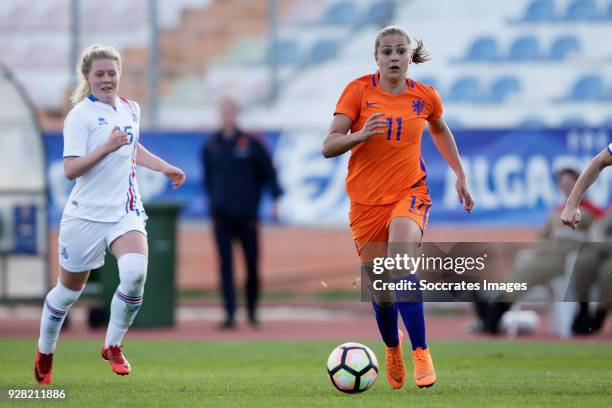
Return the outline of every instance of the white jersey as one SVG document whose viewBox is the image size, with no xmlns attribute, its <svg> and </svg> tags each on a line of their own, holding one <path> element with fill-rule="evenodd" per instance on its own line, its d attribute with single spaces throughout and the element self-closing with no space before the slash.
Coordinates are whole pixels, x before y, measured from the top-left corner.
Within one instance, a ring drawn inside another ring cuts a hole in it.
<svg viewBox="0 0 612 408">
<path fill-rule="evenodd" d="M 116 97 L 115 108 L 99 101 L 91 95 L 75 105 L 66 118 L 63 131 L 64 145 L 63 158 L 78 157 L 87 154 L 107 142 L 113 128 L 117 126 L 127 134 L 130 143 L 109 154 L 90 170 L 78 177 L 64 209 L 64 214 L 77 218 L 101 222 L 116 222 L 132 210 L 138 215 L 143 212 L 143 208 L 136 179 L 136 147 L 139 140 L 139 131 L 140 109 L 136 102 Z"/>
</svg>

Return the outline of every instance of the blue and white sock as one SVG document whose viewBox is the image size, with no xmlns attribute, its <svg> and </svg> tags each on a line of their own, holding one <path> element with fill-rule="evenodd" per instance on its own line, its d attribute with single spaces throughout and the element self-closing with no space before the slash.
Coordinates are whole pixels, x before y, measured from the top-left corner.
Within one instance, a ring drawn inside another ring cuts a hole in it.
<svg viewBox="0 0 612 408">
<path fill-rule="evenodd" d="M 79 297 L 83 290 L 74 291 L 67 288 L 58 280 L 57 284 L 47 295 L 43 307 L 40 325 L 40 334 L 38 342 L 38 348 L 41 353 L 48 354 L 54 353 L 57 341 L 61 327 L 70 308 Z"/>
<path fill-rule="evenodd" d="M 111 311 L 110 318 L 105 340 L 105 348 L 114 345 L 121 345 L 122 339 L 133 321 L 142 304 L 147 268 L 147 257 L 141 254 L 135 253 L 129 253 L 122 256 L 118 259 L 118 263 L 120 279 L 120 283 L 113 297 L 111 304 Z"/>
</svg>

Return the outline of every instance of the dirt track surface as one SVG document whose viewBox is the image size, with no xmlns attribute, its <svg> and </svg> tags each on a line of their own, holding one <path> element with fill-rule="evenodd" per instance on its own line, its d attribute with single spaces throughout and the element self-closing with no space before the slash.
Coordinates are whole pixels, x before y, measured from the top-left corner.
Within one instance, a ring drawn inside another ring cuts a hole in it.
<svg viewBox="0 0 612 408">
<path fill-rule="evenodd" d="M 209 302 L 188 302 L 180 306 L 175 313 L 176 323 L 174 327 L 154 329 L 148 328 L 131 328 L 126 337 L 126 344 L 132 339 L 198 340 L 203 341 L 226 340 L 230 341 L 255 340 L 283 341 L 288 340 L 335 340 L 339 341 L 360 340 L 378 340 L 379 336 L 375 321 L 369 304 L 357 302 L 271 302 L 264 304 L 260 312 L 262 323 L 260 327 L 254 329 L 246 323 L 242 315 L 238 316 L 238 327 L 234 330 L 220 330 L 216 327 L 222 316 L 221 308 Z M 433 310 L 426 314 L 428 340 L 468 340 L 481 341 L 508 340 L 508 336 L 493 337 L 468 332 L 467 328 L 474 320 L 468 305 L 459 305 L 460 311 L 441 315 L 439 310 Z M 7 307 L 0 308 L 0 332 L 2 337 L 25 337 L 33 339 L 38 337 L 40 310 L 38 306 L 21 306 L 13 308 Z M 517 340 L 540 340 L 612 343 L 612 325 L 609 318 L 608 325 L 599 334 L 587 337 L 573 337 L 564 340 L 548 332 L 548 319 L 544 313 L 536 332 L 517 336 Z M 70 328 L 62 332 L 61 339 L 104 339 L 105 329 L 90 329 L 86 322 L 86 310 L 82 307 L 76 307 L 71 313 Z"/>
<path fill-rule="evenodd" d="M 262 286 L 266 291 L 304 293 L 316 292 L 322 290 L 321 279 L 325 282 L 328 289 L 350 290 L 352 282 L 359 276 L 359 263 L 350 232 L 342 228 L 319 228 L 263 226 L 261 230 L 261 264 Z M 179 289 L 202 289 L 216 291 L 218 286 L 217 259 L 209 224 L 189 224 L 179 227 L 177 239 L 177 251 L 176 284 Z M 454 228 L 431 228 L 426 231 L 425 241 L 432 242 L 530 242 L 536 239 L 537 231 L 530 229 L 471 229 L 452 227 Z M 56 279 L 58 271 L 57 246 L 57 230 L 50 233 L 50 261 L 53 283 Z M 244 271 L 241 252 L 235 248 L 236 281 L 238 286 L 242 286 Z"/>
</svg>

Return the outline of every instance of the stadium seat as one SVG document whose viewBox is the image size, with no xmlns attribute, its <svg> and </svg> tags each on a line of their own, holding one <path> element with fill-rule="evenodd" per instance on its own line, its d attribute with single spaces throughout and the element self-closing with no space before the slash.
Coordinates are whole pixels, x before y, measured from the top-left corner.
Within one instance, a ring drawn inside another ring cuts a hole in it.
<svg viewBox="0 0 612 408">
<path fill-rule="evenodd" d="M 495 61 L 499 57 L 497 41 L 494 37 L 486 36 L 488 37 L 481 37 L 474 40 L 467 53 L 464 60 L 475 61 Z"/>
<path fill-rule="evenodd" d="M 321 23 L 332 25 L 353 25 L 357 20 L 357 11 L 355 5 L 349 1 L 337 3 L 331 6 L 326 10 Z"/>
<path fill-rule="evenodd" d="M 556 19 L 555 9 L 554 4 L 552 0 L 535 0 L 528 5 L 523 17 L 523 21 L 533 22 L 534 21 L 552 21 Z"/>
<path fill-rule="evenodd" d="M 457 79 L 452 86 L 450 91 L 449 98 L 447 98 L 451 101 L 460 102 L 478 102 L 481 98 L 481 94 L 479 81 L 475 77 L 469 76 Z"/>
<path fill-rule="evenodd" d="M 508 56 L 509 60 L 521 61 L 536 60 L 540 58 L 539 46 L 536 38 L 532 36 L 524 36 L 516 39 L 511 46 Z"/>
<path fill-rule="evenodd" d="M 569 4 L 566 10 L 564 18 L 569 21 L 589 21 L 596 20 L 598 16 L 597 6 L 593 0 L 575 0 Z"/>
<path fill-rule="evenodd" d="M 300 48 L 298 43 L 294 40 L 280 40 L 277 44 L 277 56 L 280 64 L 296 64 L 300 62 Z"/>
<path fill-rule="evenodd" d="M 331 40 L 324 39 L 316 42 L 311 49 L 309 57 L 310 62 L 317 63 L 324 61 L 328 59 L 333 58 L 337 55 L 338 47 L 337 43 Z"/>
<path fill-rule="evenodd" d="M 602 100 L 604 96 L 604 83 L 602 78 L 598 75 L 587 75 L 578 79 L 575 83 L 571 92 L 570 91 L 569 99 L 576 101 L 598 100 Z"/>
<path fill-rule="evenodd" d="M 392 18 L 394 14 L 394 2 L 387 0 L 380 0 L 370 5 L 370 6 L 362 18 L 362 22 L 365 24 L 372 24 L 380 26 L 386 26 Z"/>
<path fill-rule="evenodd" d="M 505 101 L 511 94 L 519 92 L 521 90 L 521 86 L 519 81 L 516 77 L 512 76 L 505 76 L 497 79 L 494 83 L 491 88 L 488 100 L 491 102 L 500 103 Z"/>
<path fill-rule="evenodd" d="M 612 0 L 608 3 L 607 9 L 605 13 L 604 18 L 607 20 L 612 20 Z"/>
<path fill-rule="evenodd" d="M 561 36 L 554 41 L 551 47 L 548 57 L 551 60 L 560 61 L 566 59 L 570 54 L 575 53 L 580 51 L 581 45 L 577 37 L 573 36 Z"/>
</svg>

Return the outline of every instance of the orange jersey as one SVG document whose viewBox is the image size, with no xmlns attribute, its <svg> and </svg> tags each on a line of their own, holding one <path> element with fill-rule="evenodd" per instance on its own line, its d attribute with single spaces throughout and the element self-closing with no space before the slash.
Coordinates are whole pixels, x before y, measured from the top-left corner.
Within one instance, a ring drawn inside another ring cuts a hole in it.
<svg viewBox="0 0 612 408">
<path fill-rule="evenodd" d="M 337 103 L 335 114 L 344 114 L 352 119 L 352 133 L 362 129 L 368 117 L 377 112 L 383 112 L 388 123 L 387 133 L 375 136 L 352 148 L 346 181 L 346 188 L 351 201 L 362 204 L 370 205 L 389 204 L 405 198 L 411 187 L 426 176 L 426 165 L 421 156 L 421 140 L 426 121 L 435 120 L 441 116 L 443 110 L 440 96 L 434 88 L 407 78 L 408 90 L 399 95 L 392 95 L 381 90 L 379 84 L 379 73 L 363 76 L 349 83 Z"/>
</svg>

